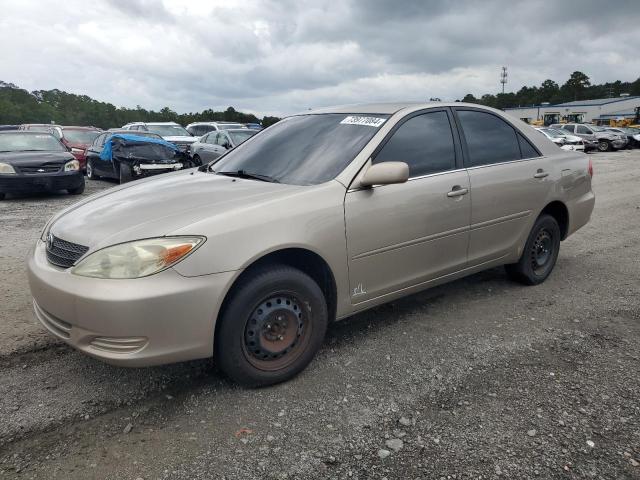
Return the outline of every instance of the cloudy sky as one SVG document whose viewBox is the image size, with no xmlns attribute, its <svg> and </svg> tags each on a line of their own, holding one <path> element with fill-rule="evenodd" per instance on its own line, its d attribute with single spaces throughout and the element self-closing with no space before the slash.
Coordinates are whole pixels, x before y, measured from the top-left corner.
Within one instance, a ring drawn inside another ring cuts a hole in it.
<svg viewBox="0 0 640 480">
<path fill-rule="evenodd" d="M 434 96 L 450 101 L 470 94 L 497 93 L 500 66 L 507 64 L 510 76 L 507 91 L 551 78 L 562 84 L 573 70 L 585 71 L 595 83 L 613 80 L 633 81 L 640 76 L 638 30 L 640 26 L 640 0 L 556 1 L 457 1 L 347 0 L 335 1 L 273 0 L 67 0 L 58 3 L 45 0 L 0 0 L 0 79 L 30 90 L 56 88 L 124 106 L 140 106 L 156 109 L 167 106 L 179 112 L 199 111 L 208 108 L 221 109 L 231 105 L 240 110 L 280 115 L 322 106 L 377 100 L 424 100 Z"/>
</svg>

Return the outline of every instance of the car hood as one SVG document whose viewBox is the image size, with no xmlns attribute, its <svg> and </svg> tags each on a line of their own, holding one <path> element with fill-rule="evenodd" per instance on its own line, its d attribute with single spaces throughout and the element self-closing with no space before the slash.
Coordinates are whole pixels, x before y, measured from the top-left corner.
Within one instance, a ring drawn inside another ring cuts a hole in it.
<svg viewBox="0 0 640 480">
<path fill-rule="evenodd" d="M 47 164 L 65 163 L 75 158 L 71 153 L 66 151 L 56 152 L 51 152 L 42 151 L 38 152 L 0 152 L 0 162 L 18 166 L 37 166 Z"/>
<path fill-rule="evenodd" d="M 88 198 L 64 211 L 51 223 L 50 230 L 52 234 L 62 239 L 87 246 L 94 250 L 110 245 L 138 239 L 164 236 L 202 220 L 219 218 L 222 225 L 226 216 L 238 215 L 245 209 L 268 203 L 304 191 L 307 187 L 279 184 L 222 176 L 190 169 L 134 182 Z M 202 234 L 198 230 L 191 234 Z"/>
<path fill-rule="evenodd" d="M 163 139 L 169 142 L 188 143 L 192 143 L 198 140 L 198 137 L 190 136 L 164 136 Z"/>
</svg>

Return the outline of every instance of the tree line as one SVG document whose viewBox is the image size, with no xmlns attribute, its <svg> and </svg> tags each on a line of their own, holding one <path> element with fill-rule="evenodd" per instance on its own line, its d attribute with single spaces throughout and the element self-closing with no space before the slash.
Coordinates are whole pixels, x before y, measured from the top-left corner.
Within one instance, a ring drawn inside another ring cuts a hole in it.
<svg viewBox="0 0 640 480">
<path fill-rule="evenodd" d="M 539 86 L 524 86 L 515 93 L 484 94 L 479 99 L 469 93 L 460 101 L 485 105 L 500 109 L 538 105 L 544 102 L 554 104 L 580 100 L 615 97 L 619 97 L 623 93 L 627 93 L 632 96 L 640 94 L 640 77 L 632 82 L 623 82 L 619 80 L 601 84 L 592 84 L 589 77 L 584 72 L 576 71 L 570 75 L 568 80 L 561 86 L 553 80 L 547 79 Z"/>
<path fill-rule="evenodd" d="M 221 112 L 208 109 L 195 113 L 177 113 L 166 106 L 158 111 L 144 109 L 140 106 L 133 108 L 117 107 L 110 103 L 98 101 L 87 96 L 72 94 L 56 89 L 29 92 L 10 83 L 0 81 L 0 124 L 18 125 L 24 123 L 56 123 L 66 125 L 91 125 L 102 128 L 119 127 L 127 123 L 137 121 L 149 122 L 160 121 L 174 121 L 184 125 L 198 121 L 230 121 L 244 123 L 255 123 L 260 122 L 266 127 L 278 121 L 278 117 L 266 116 L 260 119 L 254 115 L 237 111 L 232 106 Z M 512 107 L 538 105 L 544 102 L 557 103 L 595 98 L 619 97 L 621 93 L 640 96 L 640 77 L 633 82 L 616 81 L 597 85 L 591 84 L 589 77 L 583 72 L 575 71 L 564 84 L 560 85 L 553 80 L 547 79 L 539 86 L 524 86 L 515 93 L 484 94 L 479 99 L 469 93 L 459 101 L 485 105 L 500 109 Z"/>
<path fill-rule="evenodd" d="M 30 92 L 13 84 L 0 81 L 0 124 L 15 125 L 26 123 L 55 123 L 63 125 L 91 125 L 105 129 L 121 126 L 134 121 L 152 122 L 161 121 L 173 121 L 183 125 L 198 121 L 228 121 L 244 123 L 261 123 L 266 127 L 278 121 L 277 117 L 266 116 L 261 119 L 252 114 L 240 112 L 229 106 L 225 111 L 216 111 L 209 109 L 195 113 L 177 113 L 166 106 L 158 111 L 144 109 L 140 106 L 133 108 L 117 107 L 110 103 L 97 101 L 85 95 L 71 94 L 57 89 L 49 90 L 39 90 Z"/>
</svg>

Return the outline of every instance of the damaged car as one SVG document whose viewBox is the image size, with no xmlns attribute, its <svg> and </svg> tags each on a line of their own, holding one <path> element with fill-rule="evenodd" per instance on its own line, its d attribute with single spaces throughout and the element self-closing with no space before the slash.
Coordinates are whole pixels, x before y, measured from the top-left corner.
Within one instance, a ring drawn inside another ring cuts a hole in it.
<svg viewBox="0 0 640 480">
<path fill-rule="evenodd" d="M 105 141 L 100 147 L 99 155 L 89 153 L 87 161 L 87 175 L 88 179 L 109 178 L 118 180 L 121 184 L 143 177 L 182 169 L 189 160 L 176 145 L 155 136 L 144 136 L 136 134 L 107 133 L 104 139 L 97 138 L 96 142 Z"/>
</svg>

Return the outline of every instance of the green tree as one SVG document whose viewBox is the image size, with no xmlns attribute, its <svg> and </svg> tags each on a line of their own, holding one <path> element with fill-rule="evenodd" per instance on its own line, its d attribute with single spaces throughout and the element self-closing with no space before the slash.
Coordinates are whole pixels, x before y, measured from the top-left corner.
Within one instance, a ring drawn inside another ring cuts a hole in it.
<svg viewBox="0 0 640 480">
<path fill-rule="evenodd" d="M 591 86 L 590 80 L 588 76 L 582 72 L 578 71 L 574 71 L 571 75 L 567 82 L 563 85 L 562 89 L 566 91 L 572 98 L 574 100 L 582 99 L 585 91 L 587 87 Z"/>
</svg>

